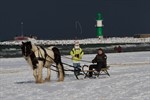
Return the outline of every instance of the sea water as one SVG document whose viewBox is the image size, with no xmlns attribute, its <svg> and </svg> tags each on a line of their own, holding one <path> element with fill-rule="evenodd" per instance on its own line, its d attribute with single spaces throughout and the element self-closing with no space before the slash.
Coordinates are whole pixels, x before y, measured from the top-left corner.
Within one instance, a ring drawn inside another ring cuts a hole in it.
<svg viewBox="0 0 150 100">
<path fill-rule="evenodd" d="M 131 44 L 114 44 L 110 43 L 112 44 L 85 44 L 87 45 L 83 44 L 85 45 L 81 44 L 80 46 L 83 50 L 85 54 L 95 54 L 97 53 L 97 49 L 101 48 L 104 49 L 105 52 L 108 53 L 116 53 L 116 50 L 115 52 L 114 47 L 118 47 L 120 45 L 122 49 L 122 52 L 128 52 L 143 51 L 150 51 L 150 43 L 140 43 L 142 44 L 138 43 L 139 44 L 135 43 L 137 44 L 131 43 L 133 44 L 129 43 Z M 22 54 L 20 45 L 0 45 L 0 58 L 15 57 L 22 57 Z M 69 55 L 71 50 L 72 50 L 73 46 L 74 45 L 69 44 L 67 45 L 55 45 L 58 49 L 59 47 L 59 49 L 61 53 L 61 55 Z M 47 47 L 52 46 L 50 45 L 41 45 L 46 48 Z"/>
</svg>

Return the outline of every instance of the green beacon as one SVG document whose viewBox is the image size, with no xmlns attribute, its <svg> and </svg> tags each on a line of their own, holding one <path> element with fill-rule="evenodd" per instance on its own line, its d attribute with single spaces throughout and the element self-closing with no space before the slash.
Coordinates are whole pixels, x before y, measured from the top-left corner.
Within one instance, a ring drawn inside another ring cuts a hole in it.
<svg viewBox="0 0 150 100">
<path fill-rule="evenodd" d="M 103 38 L 103 34 L 102 31 L 103 33 L 103 29 L 102 26 L 103 28 L 102 21 L 102 16 L 99 12 L 97 15 L 96 22 L 97 20 L 96 31 L 97 33 L 96 34 L 99 39 L 102 39 Z"/>
</svg>

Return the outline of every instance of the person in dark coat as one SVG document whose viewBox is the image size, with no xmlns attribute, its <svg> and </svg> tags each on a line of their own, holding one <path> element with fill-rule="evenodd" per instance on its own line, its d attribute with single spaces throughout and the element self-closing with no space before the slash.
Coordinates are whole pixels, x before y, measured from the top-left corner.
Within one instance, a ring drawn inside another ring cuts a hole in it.
<svg viewBox="0 0 150 100">
<path fill-rule="evenodd" d="M 89 66 L 89 70 L 93 70 L 94 69 L 99 72 L 101 69 L 102 68 L 106 68 L 107 64 L 106 59 L 107 61 L 107 57 L 102 49 L 100 47 L 100 50 L 99 48 L 96 56 L 92 61 L 92 63 L 96 63 L 97 64 L 93 64 Z M 89 72 L 89 77 L 92 77 L 93 72 Z"/>
<path fill-rule="evenodd" d="M 119 53 L 122 52 L 122 47 L 119 45 L 117 49 L 118 54 Z"/>
<path fill-rule="evenodd" d="M 115 45 L 114 50 L 114 51 L 118 53 L 122 52 L 122 47 L 119 45 L 117 48 Z"/>
</svg>

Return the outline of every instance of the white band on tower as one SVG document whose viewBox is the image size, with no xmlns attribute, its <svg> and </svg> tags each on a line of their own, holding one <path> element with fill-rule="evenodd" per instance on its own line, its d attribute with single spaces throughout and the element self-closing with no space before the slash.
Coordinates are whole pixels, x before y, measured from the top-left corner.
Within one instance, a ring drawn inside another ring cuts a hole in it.
<svg viewBox="0 0 150 100">
<path fill-rule="evenodd" d="M 102 27 L 103 25 L 102 24 L 102 20 L 97 20 L 97 27 Z"/>
</svg>

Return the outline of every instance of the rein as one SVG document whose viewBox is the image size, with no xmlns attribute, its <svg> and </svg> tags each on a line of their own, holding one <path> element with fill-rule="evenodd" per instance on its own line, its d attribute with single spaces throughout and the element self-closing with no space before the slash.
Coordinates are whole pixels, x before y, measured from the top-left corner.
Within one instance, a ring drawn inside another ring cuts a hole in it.
<svg viewBox="0 0 150 100">
<path fill-rule="evenodd" d="M 83 60 L 81 60 L 79 61 L 84 62 L 91 63 L 91 61 Z M 72 58 L 64 56 L 61 56 L 68 59 L 71 59 L 72 61 Z"/>
</svg>

